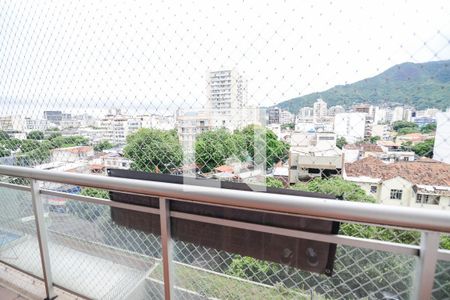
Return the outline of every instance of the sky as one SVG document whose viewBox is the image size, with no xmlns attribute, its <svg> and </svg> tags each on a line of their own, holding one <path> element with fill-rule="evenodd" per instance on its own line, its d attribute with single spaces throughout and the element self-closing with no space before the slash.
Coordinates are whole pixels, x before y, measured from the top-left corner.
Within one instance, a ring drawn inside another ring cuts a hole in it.
<svg viewBox="0 0 450 300">
<path fill-rule="evenodd" d="M 375 75 L 396 64 L 408 61 L 415 62 L 450 59 L 450 1 L 221 1 L 52 1 L 6 0 L 0 2 L 0 115 L 11 114 L 35 115 L 46 109 L 64 109 L 76 113 L 96 113 L 115 106 L 126 112 L 140 111 L 170 113 L 179 108 L 186 109 L 203 107 L 207 99 L 207 77 L 209 71 L 234 68 L 248 80 L 248 102 L 254 105 L 268 106 L 301 95 L 324 90 L 338 84 L 350 83 Z"/>
</svg>

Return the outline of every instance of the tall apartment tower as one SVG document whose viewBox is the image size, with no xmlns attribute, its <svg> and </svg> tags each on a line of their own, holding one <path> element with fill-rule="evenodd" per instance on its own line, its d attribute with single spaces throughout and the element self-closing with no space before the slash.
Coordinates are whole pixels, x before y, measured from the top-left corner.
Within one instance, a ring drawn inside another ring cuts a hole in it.
<svg viewBox="0 0 450 300">
<path fill-rule="evenodd" d="M 313 113 L 315 122 L 320 122 L 321 118 L 327 116 L 327 103 L 323 100 L 319 98 L 316 101 L 313 105 Z"/>
<path fill-rule="evenodd" d="M 218 70 L 209 73 L 207 94 L 208 92 L 208 108 L 210 111 L 214 123 L 214 127 L 223 127 L 232 130 L 240 128 L 246 125 L 245 117 L 245 113 L 247 106 L 246 100 L 247 84 L 246 80 L 235 70 Z"/>
</svg>

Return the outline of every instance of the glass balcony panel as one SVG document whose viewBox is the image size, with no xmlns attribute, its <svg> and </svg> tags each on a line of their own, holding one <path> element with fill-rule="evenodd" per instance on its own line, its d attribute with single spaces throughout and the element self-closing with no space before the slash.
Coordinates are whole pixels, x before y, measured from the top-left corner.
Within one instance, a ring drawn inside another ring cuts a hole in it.
<svg viewBox="0 0 450 300">
<path fill-rule="evenodd" d="M 432 298 L 436 300 L 441 299 L 450 299 L 450 261 L 443 261 L 439 260 L 436 266 L 436 268 Z"/>
<path fill-rule="evenodd" d="M 25 276 L 21 276 L 19 271 L 13 269 L 14 267 L 18 269 L 42 279 L 43 275 L 40 258 L 39 246 L 37 236 L 35 221 L 33 214 L 33 210 L 31 197 L 31 193 L 27 191 L 21 191 L 9 188 L 0 187 L 0 261 L 13 267 L 9 268 L 7 267 L 1 268 L 0 275 L 0 281 L 9 282 L 17 289 L 28 291 L 30 295 L 45 295 L 45 289 L 43 284 L 36 282 Z"/>
<path fill-rule="evenodd" d="M 414 269 L 418 259 L 412 256 L 394 254 L 386 252 L 338 245 L 334 264 L 334 268 L 332 276 L 305 271 L 295 267 L 247 257 L 224 251 L 209 248 L 196 244 L 175 240 L 173 259 L 175 294 L 180 299 L 201 297 L 225 299 L 383 299 L 383 297 L 394 297 L 391 299 L 409 299 L 413 282 Z"/>
<path fill-rule="evenodd" d="M 50 196 L 45 196 L 45 208 L 48 213 L 49 248 L 54 282 L 59 285 L 90 298 L 101 299 L 153 299 L 163 298 L 164 292 L 162 281 L 152 282 L 148 279 L 148 274 L 161 264 L 161 248 L 160 233 L 154 234 L 124 226 L 111 218 L 112 208 L 108 206 L 72 200 Z M 120 209 L 121 213 L 129 218 L 137 217 L 134 211 Z"/>
</svg>

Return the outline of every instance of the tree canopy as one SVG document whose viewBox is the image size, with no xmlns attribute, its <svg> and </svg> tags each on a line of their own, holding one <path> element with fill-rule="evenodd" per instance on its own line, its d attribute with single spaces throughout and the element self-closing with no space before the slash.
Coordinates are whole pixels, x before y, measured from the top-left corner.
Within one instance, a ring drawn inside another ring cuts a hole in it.
<svg viewBox="0 0 450 300">
<path fill-rule="evenodd" d="M 274 132 L 258 125 L 249 125 L 237 134 L 242 134 L 244 137 L 246 149 L 250 157 L 255 164 L 261 164 L 265 162 L 266 167 L 271 167 L 275 164 L 288 158 L 289 144 L 283 141 L 280 141 Z"/>
<path fill-rule="evenodd" d="M 435 123 L 430 123 L 432 124 L 428 124 L 420 128 L 420 132 L 425 134 L 435 132 L 436 130 L 437 124 Z"/>
<path fill-rule="evenodd" d="M 12 152 L 8 149 L 6 149 L 0 146 L 0 157 L 5 157 L 10 155 L 11 153 Z"/>
<path fill-rule="evenodd" d="M 432 139 L 428 139 L 430 140 L 424 140 L 426 141 L 417 144 L 411 147 L 411 150 L 417 155 L 421 157 L 426 157 L 431 158 L 433 157 L 434 141 L 436 140 Z"/>
<path fill-rule="evenodd" d="M 345 200 L 349 201 L 374 203 L 375 199 L 371 196 L 368 196 L 363 189 L 353 182 L 347 181 L 340 177 L 335 176 L 327 179 L 316 178 L 306 183 L 299 183 L 295 184 L 292 188 L 294 189 L 312 192 L 315 192 L 333 195 L 337 197 L 341 197 Z"/>
<path fill-rule="evenodd" d="M 336 146 L 340 149 L 342 149 L 347 143 L 346 139 L 344 137 L 340 137 L 336 139 Z"/>
<path fill-rule="evenodd" d="M 395 130 L 399 135 L 403 135 L 411 133 L 415 133 L 420 131 L 418 125 L 412 122 L 404 121 L 395 121 L 392 125 L 393 130 Z"/>
<path fill-rule="evenodd" d="M 102 141 L 94 146 L 94 151 L 99 152 L 103 151 L 104 150 L 113 148 L 114 146 L 113 144 L 106 140 Z"/>
<path fill-rule="evenodd" d="M 27 139 L 36 140 L 43 140 L 44 138 L 44 133 L 41 131 L 31 131 L 31 132 L 27 134 Z"/>
<path fill-rule="evenodd" d="M 171 169 L 181 166 L 183 154 L 181 146 L 175 131 L 169 131 L 154 129 L 142 128 L 127 137 L 127 144 L 124 150 L 124 156 L 132 160 L 131 169 L 139 171 L 169 173 Z"/>
<path fill-rule="evenodd" d="M 6 140 L 10 139 L 10 138 L 9 134 L 2 130 L 0 130 L 0 140 Z"/>
<path fill-rule="evenodd" d="M 225 129 L 216 129 L 218 130 L 207 131 L 202 133 L 197 137 L 195 145 L 195 159 L 197 164 L 201 167 L 203 172 L 209 172 L 218 166 L 225 164 L 225 161 L 230 158 L 235 158 L 241 161 L 245 159 L 247 153 L 246 153 L 244 137 L 238 133 L 233 134 Z"/>
</svg>

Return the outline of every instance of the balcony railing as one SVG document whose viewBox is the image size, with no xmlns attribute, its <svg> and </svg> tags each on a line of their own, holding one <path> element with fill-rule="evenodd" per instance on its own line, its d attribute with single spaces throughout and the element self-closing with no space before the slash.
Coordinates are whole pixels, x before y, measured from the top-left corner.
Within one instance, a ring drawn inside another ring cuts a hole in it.
<svg viewBox="0 0 450 300">
<path fill-rule="evenodd" d="M 99 176 L 47 171 L 20 167 L 0 166 L 0 175 L 28 179 L 31 186 L 0 182 L 0 261 L 20 271 L 45 281 L 46 296 L 50 299 L 56 296 L 54 287 L 58 287 L 87 298 L 106 299 L 156 299 L 191 298 L 196 299 L 213 298 L 236 299 L 272 298 L 291 299 L 444 299 L 450 295 L 450 251 L 440 248 L 440 239 L 450 233 L 450 216 L 448 212 L 297 196 L 281 195 L 203 187 Z M 171 238 L 171 222 L 174 218 L 211 224 L 309 240 L 337 244 L 334 275 L 330 276 L 319 275 L 292 267 L 240 256 L 227 252 L 177 240 Z M 365 238 L 356 231 L 352 234 L 323 234 L 257 224 L 244 220 L 237 221 L 171 210 L 171 201 L 191 202 L 256 211 L 338 221 L 348 225 L 361 224 L 351 228 L 381 229 L 379 238 Z M 42 188 L 42 182 L 96 188 L 136 195 L 159 197 L 159 208 L 147 207 L 51 190 Z M 159 216 L 160 234 L 153 234 L 116 224 L 111 219 L 110 208 L 116 208 Z M 399 237 L 412 232 L 420 232 L 420 240 L 406 240 Z"/>
</svg>

